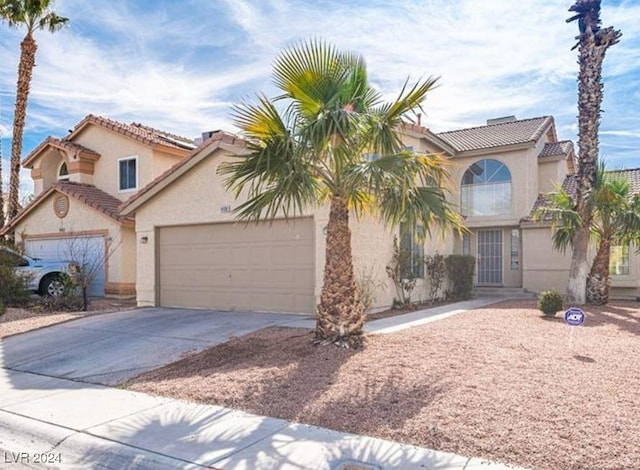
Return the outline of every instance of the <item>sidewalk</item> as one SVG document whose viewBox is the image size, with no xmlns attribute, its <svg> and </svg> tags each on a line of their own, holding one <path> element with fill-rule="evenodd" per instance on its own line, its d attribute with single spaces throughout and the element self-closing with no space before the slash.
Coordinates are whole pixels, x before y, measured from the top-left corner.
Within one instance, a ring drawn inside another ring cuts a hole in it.
<svg viewBox="0 0 640 470">
<path fill-rule="evenodd" d="M 290 469 L 362 470 L 385 469 L 491 470 L 513 468 L 481 460 L 378 439 L 354 435 L 252 414 L 216 406 L 202 405 L 91 384 L 8 370 L 0 368 L 0 461 L 4 468 L 83 468 L 190 469 L 205 468 L 261 470 Z M 39 465 L 33 460 L 42 453 L 47 453 L 51 465 Z"/>
</svg>

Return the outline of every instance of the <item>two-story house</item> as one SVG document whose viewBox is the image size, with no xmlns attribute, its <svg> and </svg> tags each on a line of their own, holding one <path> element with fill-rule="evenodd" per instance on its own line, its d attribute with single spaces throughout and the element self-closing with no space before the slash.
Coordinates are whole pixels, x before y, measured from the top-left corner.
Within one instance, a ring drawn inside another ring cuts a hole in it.
<svg viewBox="0 0 640 470">
<path fill-rule="evenodd" d="M 243 153 L 246 144 L 239 138 L 219 132 L 165 174 L 140 191 L 123 205 L 121 217 L 135 217 L 138 240 L 137 265 L 137 292 L 139 305 L 202 307 L 229 309 L 272 310 L 312 313 L 318 301 L 322 285 L 325 250 L 325 229 L 328 219 L 327 207 L 309 208 L 294 219 L 248 224 L 235 222 L 232 210 L 243 200 L 226 191 L 222 177 L 216 172 L 220 163 Z M 489 121 L 483 126 L 435 134 L 424 127 L 408 124 L 403 128 L 404 144 L 415 151 L 441 153 L 449 158 L 453 185 L 451 198 L 460 208 L 471 234 L 462 237 L 434 232 L 423 244 L 408 227 L 389 229 L 373 216 L 351 219 L 353 253 L 356 276 L 367 276 L 376 288 L 376 307 L 389 307 L 396 293 L 384 270 L 391 258 L 394 234 L 411 253 L 416 277 L 424 277 L 423 257 L 425 252 L 473 254 L 477 259 L 476 285 L 528 288 L 546 275 L 526 265 L 527 246 L 521 220 L 528 216 L 540 193 L 549 191 L 574 171 L 574 150 L 571 142 L 558 140 L 553 117 L 518 120 L 510 117 Z M 423 280 L 414 291 L 414 298 L 426 297 Z M 550 237 L 548 226 L 544 234 Z"/>
<path fill-rule="evenodd" d="M 119 215 L 120 204 L 191 152 L 195 146 L 192 140 L 136 123 L 126 124 L 89 114 L 74 127 L 67 136 L 62 138 L 48 137 L 27 156 L 22 163 L 23 167 L 30 169 L 35 191 L 35 199 L 4 228 L 3 233 L 14 231 L 18 242 L 23 243 L 25 251 L 32 256 L 46 258 L 70 258 L 84 257 L 93 265 L 100 265 L 90 289 L 90 295 L 134 295 L 136 278 L 136 247 L 135 224 L 133 217 Z"/>
</svg>

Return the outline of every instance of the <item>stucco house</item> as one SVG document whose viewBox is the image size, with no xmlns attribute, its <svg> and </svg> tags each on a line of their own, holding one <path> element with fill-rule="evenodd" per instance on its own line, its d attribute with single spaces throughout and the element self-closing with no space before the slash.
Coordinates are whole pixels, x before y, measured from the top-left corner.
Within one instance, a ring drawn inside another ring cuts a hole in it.
<svg viewBox="0 0 640 470">
<path fill-rule="evenodd" d="M 16 231 L 16 241 L 23 244 L 26 253 L 36 257 L 51 258 L 68 258 L 71 250 L 86 250 L 86 255 L 102 261 L 102 266 L 90 288 L 90 295 L 103 295 L 130 296 L 135 294 L 136 272 L 136 247 L 135 222 L 132 217 L 119 215 L 119 205 L 137 191 L 190 153 L 195 146 L 192 140 L 136 123 L 126 124 L 89 114 L 82 120 L 63 138 L 49 137 L 39 144 L 22 162 L 23 167 L 30 169 L 34 185 L 35 198 L 0 232 Z"/>
<path fill-rule="evenodd" d="M 134 123 L 125 124 L 89 115 L 63 139 L 48 138 L 25 158 L 23 165 L 32 170 L 37 198 L 9 224 L 30 254 L 38 255 L 58 250 L 70 236 L 95 239 L 96 251 L 107 260 L 103 281 L 98 282 L 93 294 L 136 295 L 139 306 L 186 307 L 314 313 L 322 287 L 328 207 L 309 208 L 295 218 L 247 224 L 236 220 L 233 210 L 246 196 L 229 193 L 217 171 L 220 164 L 247 152 L 245 140 L 221 131 L 204 134 L 197 148 L 192 140 Z M 453 184 L 449 195 L 459 207 L 470 233 L 463 237 L 436 231 L 422 243 L 408 227 L 388 228 L 374 217 L 351 218 L 354 264 L 357 278 L 367 278 L 376 289 L 374 309 L 390 306 L 396 293 L 384 270 L 391 258 L 394 235 L 411 254 L 411 265 L 418 282 L 412 298 L 426 298 L 423 258 L 425 253 L 470 254 L 477 258 L 475 285 L 524 289 L 535 292 L 553 287 L 563 290 L 568 278 L 569 256 L 552 251 L 550 226 L 532 222 L 530 215 L 543 194 L 572 179 L 576 158 L 572 142 L 558 139 L 553 118 L 548 116 L 519 120 L 512 116 L 488 121 L 482 126 L 437 133 L 419 125 L 405 124 L 402 129 L 405 146 L 419 152 L 440 153 L 448 158 Z M 628 296 L 637 291 L 640 258 L 634 259 L 615 272 L 614 287 L 626 288 Z"/>
<path fill-rule="evenodd" d="M 137 293 L 139 305 L 149 305 L 313 312 L 321 291 L 325 251 L 324 230 L 328 220 L 327 207 L 310 208 L 295 219 L 247 224 L 235 221 L 232 211 L 245 196 L 235 197 L 226 190 L 217 169 L 222 162 L 243 154 L 245 143 L 236 136 L 219 131 L 186 158 L 137 193 L 121 206 L 121 217 L 135 217 L 137 238 Z M 526 288 L 543 285 L 546 277 L 535 262 L 527 263 L 526 240 L 529 226 L 521 223 L 530 213 L 540 193 L 547 192 L 574 172 L 575 158 L 572 142 L 558 140 L 553 117 L 544 117 L 520 120 L 510 117 L 489 121 L 483 126 L 435 134 L 424 127 L 408 124 L 403 127 L 403 140 L 406 146 L 420 152 L 437 152 L 449 157 L 454 186 L 450 195 L 460 207 L 471 233 L 461 238 L 449 233 L 435 234 L 421 245 L 409 230 L 387 228 L 374 218 L 351 219 L 352 241 L 356 276 L 368 276 L 378 288 L 375 307 L 390 306 L 395 295 L 384 268 L 391 259 L 393 238 L 396 234 L 417 262 L 413 264 L 417 278 L 424 277 L 421 260 L 425 252 L 466 253 L 477 257 L 476 285 Z M 413 297 L 426 297 L 425 281 L 419 281 Z"/>
</svg>

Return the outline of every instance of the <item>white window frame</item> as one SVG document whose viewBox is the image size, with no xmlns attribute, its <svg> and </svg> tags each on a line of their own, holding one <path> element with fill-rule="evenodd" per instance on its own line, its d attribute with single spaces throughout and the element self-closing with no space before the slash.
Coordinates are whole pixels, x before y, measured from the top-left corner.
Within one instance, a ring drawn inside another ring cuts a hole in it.
<svg viewBox="0 0 640 470">
<path fill-rule="evenodd" d="M 119 193 L 123 193 L 134 192 L 138 190 L 139 184 L 139 173 L 138 156 L 134 154 L 133 156 L 129 156 L 117 159 L 117 174 L 118 176 L 117 180 L 118 184 L 118 189 Z M 135 187 L 131 188 L 123 189 L 120 187 L 121 179 L 121 173 L 120 175 L 121 167 L 121 162 L 130 160 L 134 160 L 135 164 L 136 178 Z"/>
<path fill-rule="evenodd" d="M 57 174 L 56 176 L 58 181 L 69 181 L 70 178 L 69 167 L 66 161 L 64 159 L 60 164 L 57 169 Z M 67 174 L 65 175 L 60 175 L 60 172 L 63 165 L 66 165 L 67 169 Z"/>
</svg>

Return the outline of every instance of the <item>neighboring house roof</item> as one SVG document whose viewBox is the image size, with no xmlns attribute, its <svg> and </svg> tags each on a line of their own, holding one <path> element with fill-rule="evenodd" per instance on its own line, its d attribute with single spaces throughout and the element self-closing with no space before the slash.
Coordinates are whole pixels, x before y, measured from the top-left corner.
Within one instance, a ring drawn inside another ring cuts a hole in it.
<svg viewBox="0 0 640 470">
<path fill-rule="evenodd" d="M 451 131 L 435 134 L 441 139 L 453 147 L 456 151 L 460 152 L 485 149 L 534 142 L 539 139 L 553 122 L 553 117 L 549 116 L 545 116 L 535 118 L 525 119 Z"/>
<path fill-rule="evenodd" d="M 100 154 L 88 148 L 76 143 L 64 139 L 60 139 L 50 136 L 49 136 L 31 152 L 27 156 L 22 162 L 22 166 L 29 167 L 38 156 L 48 147 L 52 147 L 67 151 L 76 155 L 81 155 L 92 159 L 96 159 L 100 157 Z"/>
<path fill-rule="evenodd" d="M 631 169 L 607 171 L 607 175 L 618 176 L 625 177 L 629 182 L 631 194 L 640 194 L 640 168 Z M 548 205 L 549 200 L 546 194 L 539 194 L 529 214 L 520 221 L 527 222 L 532 222 L 534 213 L 539 209 Z M 566 177 L 561 187 L 573 198 L 575 198 L 577 193 L 577 178 L 574 174 Z"/>
<path fill-rule="evenodd" d="M 12 230 L 18 222 L 24 218 L 53 192 L 59 192 L 77 200 L 90 207 L 100 212 L 109 218 L 120 224 L 127 225 L 132 225 L 135 220 L 131 217 L 123 216 L 119 214 L 119 210 L 120 200 L 91 185 L 66 181 L 60 181 L 51 187 L 37 196 L 30 204 L 20 211 L 12 221 L 0 231 L 0 236 Z"/>
<path fill-rule="evenodd" d="M 64 140 L 71 140 L 83 129 L 89 124 L 100 126 L 152 146 L 158 145 L 165 147 L 185 151 L 183 150 L 192 151 L 196 146 L 192 139 L 156 129 L 137 123 L 126 124 L 103 117 L 89 114 L 77 124 L 71 133 Z"/>
<path fill-rule="evenodd" d="M 568 156 L 571 151 L 573 151 L 573 144 L 570 140 L 565 140 L 552 143 L 546 143 L 538 156 L 540 158 L 559 156 Z"/>
<path fill-rule="evenodd" d="M 137 192 L 120 206 L 120 212 L 123 214 L 130 214 L 152 197 L 192 168 L 206 157 L 219 148 L 233 149 L 236 151 L 247 147 L 247 141 L 238 136 L 221 131 L 219 131 L 203 142 L 186 157 L 171 167 Z"/>
</svg>

